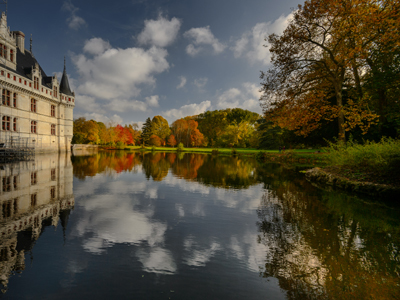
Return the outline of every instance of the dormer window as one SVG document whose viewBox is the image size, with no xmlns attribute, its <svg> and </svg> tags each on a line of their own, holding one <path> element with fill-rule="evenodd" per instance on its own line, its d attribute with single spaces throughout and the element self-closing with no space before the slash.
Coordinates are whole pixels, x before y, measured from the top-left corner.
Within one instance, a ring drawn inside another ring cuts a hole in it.
<svg viewBox="0 0 400 300">
<path fill-rule="evenodd" d="M 34 89 L 39 90 L 39 78 L 35 76 L 34 77 Z"/>
<path fill-rule="evenodd" d="M 7 46 L 6 46 L 2 44 L 0 44 L 0 56 L 6 58 L 7 60 Z"/>
</svg>

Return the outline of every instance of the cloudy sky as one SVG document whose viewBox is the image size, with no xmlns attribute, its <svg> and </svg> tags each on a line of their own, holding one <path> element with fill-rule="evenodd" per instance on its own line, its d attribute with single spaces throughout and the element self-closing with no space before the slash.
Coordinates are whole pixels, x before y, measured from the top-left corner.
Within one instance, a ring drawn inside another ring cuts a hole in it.
<svg viewBox="0 0 400 300">
<path fill-rule="evenodd" d="M 291 0 L 274 1 L 270 0 L 120 0 L 113 1 L 95 0 L 40 0 L 36 1 L 12 0 L 8 2 L 8 24 L 11 30 L 22 30 L 26 36 L 26 47 L 29 48 L 29 36 L 33 37 L 33 53 L 47 74 L 61 74 L 65 55 L 71 87 L 76 95 L 74 118 L 83 116 L 98 121 L 128 124 L 135 122 L 141 124 L 149 117 L 162 114 L 170 123 L 179 118 L 212 110 L 238 107 L 261 113 L 259 103 L 260 71 L 268 68 L 270 54 L 263 39 L 270 33 L 281 33 L 286 26 L 292 10 L 301 1 Z M 0 4 L 0 9 L 4 11 L 6 6 Z"/>
</svg>

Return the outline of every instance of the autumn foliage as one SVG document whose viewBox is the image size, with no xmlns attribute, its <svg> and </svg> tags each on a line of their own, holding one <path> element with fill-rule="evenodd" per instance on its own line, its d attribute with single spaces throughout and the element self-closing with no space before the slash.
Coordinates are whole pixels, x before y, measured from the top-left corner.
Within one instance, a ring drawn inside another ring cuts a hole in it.
<svg viewBox="0 0 400 300">
<path fill-rule="evenodd" d="M 399 109 L 398 100 L 394 96 L 399 93 L 400 81 L 398 74 L 400 47 L 400 3 L 395 0 L 378 1 L 374 0 L 351 0 L 347 1 L 331 0 L 308 0 L 295 11 L 287 27 L 281 36 L 274 34 L 268 36 L 270 47 L 272 67 L 268 71 L 261 74 L 263 95 L 260 99 L 267 119 L 282 128 L 286 128 L 304 136 L 321 127 L 325 121 L 337 121 L 339 139 L 345 140 L 345 132 L 350 132 L 358 128 L 364 135 L 374 125 L 380 122 L 380 130 L 386 126 L 394 128 L 400 133 L 400 114 L 390 113 Z"/>
</svg>

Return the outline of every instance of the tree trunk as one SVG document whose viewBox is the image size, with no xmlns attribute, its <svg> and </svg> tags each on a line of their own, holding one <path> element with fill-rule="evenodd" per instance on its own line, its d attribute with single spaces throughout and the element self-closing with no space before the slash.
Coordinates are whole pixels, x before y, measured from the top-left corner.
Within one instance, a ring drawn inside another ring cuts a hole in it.
<svg viewBox="0 0 400 300">
<path fill-rule="evenodd" d="M 339 107 L 338 122 L 339 134 L 338 138 L 340 143 L 344 143 L 346 142 L 344 126 L 344 115 L 343 110 L 342 91 L 342 82 L 339 82 L 335 84 L 335 93 L 337 105 Z"/>
</svg>

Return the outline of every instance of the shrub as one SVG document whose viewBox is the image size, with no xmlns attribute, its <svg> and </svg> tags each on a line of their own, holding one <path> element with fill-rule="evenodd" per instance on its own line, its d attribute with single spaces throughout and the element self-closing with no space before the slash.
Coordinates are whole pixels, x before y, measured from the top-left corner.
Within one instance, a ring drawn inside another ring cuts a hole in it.
<svg viewBox="0 0 400 300">
<path fill-rule="evenodd" d="M 219 150 L 217 149 L 213 149 L 211 153 L 213 155 L 218 155 L 219 154 Z"/>
<path fill-rule="evenodd" d="M 123 142 L 119 141 L 116 143 L 116 148 L 119 149 L 124 149 L 125 148 L 125 144 Z"/>
<path fill-rule="evenodd" d="M 235 156 L 237 155 L 237 150 L 233 148 L 231 152 L 232 155 Z"/>
<path fill-rule="evenodd" d="M 179 142 L 181 143 L 178 144 L 177 151 L 184 151 L 184 147 L 183 143 Z"/>
<path fill-rule="evenodd" d="M 396 174 L 400 168 L 400 141 L 388 138 L 383 138 L 379 143 L 367 141 L 363 144 L 359 144 L 350 140 L 347 144 L 331 143 L 327 149 L 329 153 L 327 156 L 330 165 L 339 167 L 341 169 L 349 169 L 353 171 L 357 171 L 374 174 L 382 176 L 390 176 L 390 174 Z"/>
</svg>

